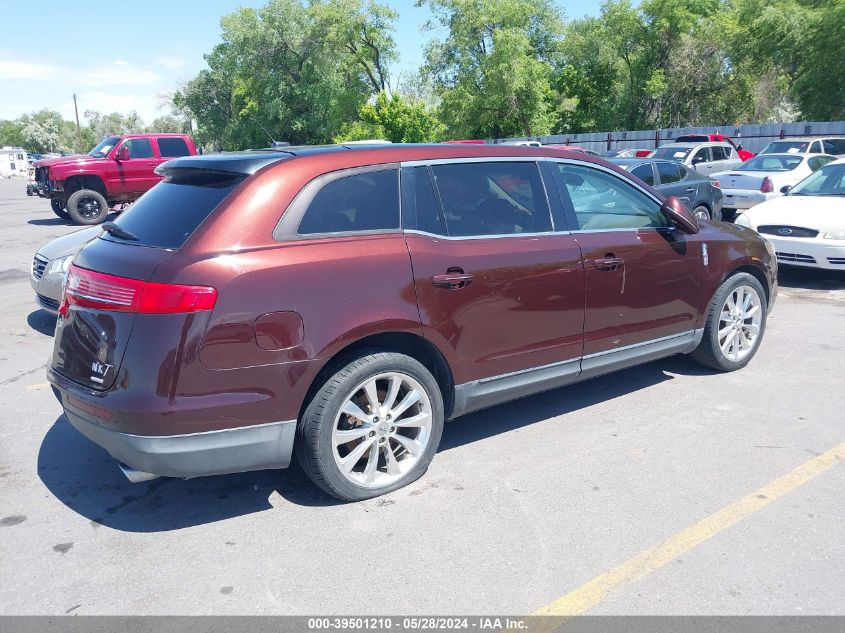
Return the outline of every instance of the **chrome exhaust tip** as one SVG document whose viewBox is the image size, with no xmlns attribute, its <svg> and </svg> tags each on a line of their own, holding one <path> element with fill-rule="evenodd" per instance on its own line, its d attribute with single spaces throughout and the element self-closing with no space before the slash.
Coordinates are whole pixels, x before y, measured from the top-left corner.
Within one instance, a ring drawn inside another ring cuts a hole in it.
<svg viewBox="0 0 845 633">
<path fill-rule="evenodd" d="M 140 483 L 153 480 L 159 478 L 159 475 L 133 469 L 129 466 L 121 462 L 118 462 L 119 467 L 123 473 L 131 483 Z"/>
</svg>

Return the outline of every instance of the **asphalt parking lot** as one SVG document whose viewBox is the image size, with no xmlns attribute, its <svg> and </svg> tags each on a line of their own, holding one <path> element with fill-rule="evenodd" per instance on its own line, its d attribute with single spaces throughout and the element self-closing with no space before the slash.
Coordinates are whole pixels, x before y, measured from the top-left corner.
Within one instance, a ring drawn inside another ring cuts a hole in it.
<svg viewBox="0 0 845 633">
<path fill-rule="evenodd" d="M 30 260 L 39 245 L 76 228 L 55 217 L 46 201 L 25 197 L 23 180 L 1 180 L 0 189 L 0 545 L 0 614 L 528 614 L 538 611 L 601 614 L 845 614 L 845 275 L 783 270 L 781 291 L 759 354 L 746 370 L 715 375 L 678 356 L 461 418 L 446 424 L 442 445 L 426 477 L 394 494 L 362 503 L 339 504 L 312 486 L 297 468 L 186 481 L 165 479 L 130 485 L 109 456 L 69 427 L 46 382 L 44 366 L 51 350 L 54 320 L 35 306 L 29 283 Z"/>
</svg>

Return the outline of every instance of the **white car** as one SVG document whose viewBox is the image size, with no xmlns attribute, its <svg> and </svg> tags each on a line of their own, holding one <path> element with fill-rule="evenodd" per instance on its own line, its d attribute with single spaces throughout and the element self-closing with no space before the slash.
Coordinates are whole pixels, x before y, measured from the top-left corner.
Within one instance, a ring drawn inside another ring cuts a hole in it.
<svg viewBox="0 0 845 633">
<path fill-rule="evenodd" d="M 665 144 L 652 151 L 647 157 L 674 161 L 682 163 L 691 169 L 707 177 L 712 173 L 734 168 L 742 163 L 736 149 L 731 145 L 725 142 L 687 142 Z"/>
<path fill-rule="evenodd" d="M 718 181 L 723 193 L 723 206 L 727 211 L 748 209 L 758 204 L 782 195 L 786 190 L 829 162 L 836 160 L 836 156 L 804 153 L 782 153 L 778 154 L 762 154 L 752 158 L 730 170 L 709 174 L 711 179 Z"/>
<path fill-rule="evenodd" d="M 780 264 L 835 270 L 845 270 L 845 159 L 838 159 L 817 170 L 788 191 L 786 195 L 773 199 L 747 210 L 736 219 L 736 224 L 754 229 L 773 243 Z"/>
</svg>

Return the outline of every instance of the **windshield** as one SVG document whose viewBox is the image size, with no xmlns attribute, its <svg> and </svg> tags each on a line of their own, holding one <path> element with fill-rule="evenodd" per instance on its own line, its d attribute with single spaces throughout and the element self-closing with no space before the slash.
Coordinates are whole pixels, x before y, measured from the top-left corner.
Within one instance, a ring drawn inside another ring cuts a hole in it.
<svg viewBox="0 0 845 633">
<path fill-rule="evenodd" d="M 117 144 L 121 137 L 113 136 L 104 139 L 94 148 L 87 154 L 90 156 L 100 158 L 106 157 L 112 148 Z"/>
<path fill-rule="evenodd" d="M 830 164 L 823 167 L 812 174 L 799 183 L 788 192 L 788 195 L 819 196 L 845 196 L 845 163 L 838 164 Z"/>
<path fill-rule="evenodd" d="M 809 141 L 774 141 L 769 144 L 760 154 L 783 153 L 793 153 L 806 152 L 809 145 Z"/>
<path fill-rule="evenodd" d="M 689 147 L 669 146 L 665 146 L 656 149 L 648 156 L 654 158 L 665 159 L 678 161 L 682 161 L 690 152 L 693 149 Z"/>
<path fill-rule="evenodd" d="M 750 171 L 781 172 L 793 170 L 803 161 L 803 157 L 795 156 L 760 155 L 750 159 L 741 165 L 736 167 L 735 170 Z"/>
</svg>

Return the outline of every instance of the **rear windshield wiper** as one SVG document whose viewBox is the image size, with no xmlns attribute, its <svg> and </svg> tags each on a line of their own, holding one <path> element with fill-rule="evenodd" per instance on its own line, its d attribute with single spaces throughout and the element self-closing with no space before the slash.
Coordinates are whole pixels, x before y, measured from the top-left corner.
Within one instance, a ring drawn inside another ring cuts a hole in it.
<svg viewBox="0 0 845 633">
<path fill-rule="evenodd" d="M 114 222 L 108 221 L 110 222 L 104 222 L 101 226 L 103 230 L 116 237 L 127 240 L 136 241 L 140 240 L 137 236 L 121 227 Z"/>
</svg>

